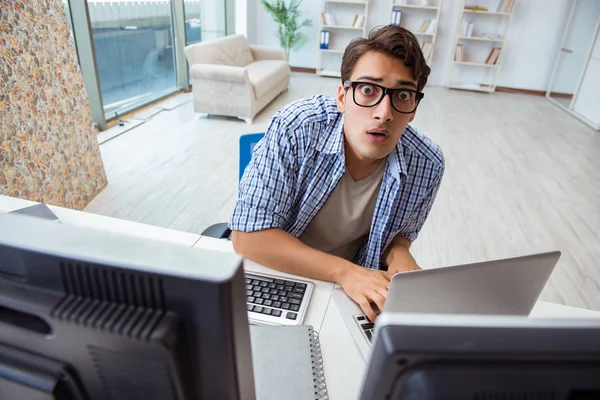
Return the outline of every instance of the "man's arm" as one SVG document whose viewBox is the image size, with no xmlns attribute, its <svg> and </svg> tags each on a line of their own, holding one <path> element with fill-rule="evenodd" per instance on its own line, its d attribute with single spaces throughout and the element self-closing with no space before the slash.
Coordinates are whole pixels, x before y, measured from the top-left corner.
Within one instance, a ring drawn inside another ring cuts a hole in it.
<svg viewBox="0 0 600 400">
<path fill-rule="evenodd" d="M 397 235 L 393 240 L 384 255 L 384 265 L 388 266 L 387 271 L 393 275 L 394 273 L 412 271 L 421 269 L 416 262 L 409 250 L 412 242 L 400 235 Z"/>
<path fill-rule="evenodd" d="M 384 304 L 391 274 L 386 272 L 368 269 L 345 260 L 310 247 L 280 228 L 274 228 L 251 232 L 233 231 L 232 240 L 235 252 L 262 265 L 281 271 L 314 279 L 329 281 L 340 284 L 348 295 L 356 302 L 371 321 L 375 321 L 376 315 L 371 305 L 373 302 L 381 311 Z"/>
</svg>

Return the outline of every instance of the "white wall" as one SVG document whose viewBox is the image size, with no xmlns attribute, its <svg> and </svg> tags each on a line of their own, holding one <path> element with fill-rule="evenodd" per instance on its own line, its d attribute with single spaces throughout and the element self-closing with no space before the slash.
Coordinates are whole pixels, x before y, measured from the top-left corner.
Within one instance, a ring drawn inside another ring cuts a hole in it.
<svg viewBox="0 0 600 400">
<path fill-rule="evenodd" d="M 517 88 L 535 90 L 546 90 L 565 27 L 572 0 L 518 0 L 506 42 L 503 64 L 496 85 Z M 457 0 L 443 0 L 432 66 L 432 71 L 429 81 L 431 85 L 445 85 L 450 61 L 453 56 L 454 37 L 460 11 L 461 2 Z M 297 67 L 316 68 L 317 64 L 318 39 L 320 28 L 320 17 L 323 7 L 323 0 L 304 0 L 301 6 L 301 17 L 311 19 L 314 25 L 303 29 L 309 40 L 301 49 L 293 51 L 290 57 L 290 64 Z M 255 6 L 256 22 L 256 43 L 260 44 L 278 46 L 275 24 L 258 0 L 236 0 Z M 369 29 L 389 22 L 391 5 L 391 0 L 371 0 L 367 25 Z"/>
</svg>

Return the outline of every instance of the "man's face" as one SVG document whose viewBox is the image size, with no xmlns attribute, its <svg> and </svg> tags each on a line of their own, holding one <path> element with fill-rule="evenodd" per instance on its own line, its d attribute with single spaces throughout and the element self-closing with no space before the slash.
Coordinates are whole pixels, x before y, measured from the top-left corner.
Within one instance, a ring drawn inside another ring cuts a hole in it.
<svg viewBox="0 0 600 400">
<path fill-rule="evenodd" d="M 380 160 L 384 158 L 392 152 L 401 136 L 407 124 L 414 119 L 416 110 L 410 114 L 402 114 L 392 107 L 390 96 L 386 95 L 380 103 L 372 107 L 362 107 L 356 104 L 353 99 L 353 88 L 345 88 L 342 84 L 338 89 L 337 104 L 339 110 L 344 114 L 344 130 L 346 146 L 346 150 L 360 160 L 366 162 Z M 416 90 L 417 86 L 409 68 L 400 60 L 378 52 L 367 52 L 358 60 L 349 80 L 372 83 L 389 88 L 402 88 Z M 362 95 L 369 95 L 372 87 L 355 88 L 358 101 L 361 89 Z"/>
</svg>

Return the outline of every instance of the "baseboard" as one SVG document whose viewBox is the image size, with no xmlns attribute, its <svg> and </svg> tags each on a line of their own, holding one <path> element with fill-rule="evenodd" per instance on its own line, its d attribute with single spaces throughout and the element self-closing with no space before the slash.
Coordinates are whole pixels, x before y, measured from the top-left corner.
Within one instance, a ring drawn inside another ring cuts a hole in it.
<svg viewBox="0 0 600 400">
<path fill-rule="evenodd" d="M 314 68 L 296 67 L 290 66 L 292 72 L 298 72 L 307 73 L 316 74 L 316 69 Z"/>
<path fill-rule="evenodd" d="M 501 92 L 516 93 L 527 94 L 531 95 L 544 96 L 546 95 L 546 91 L 532 90 L 497 86 L 495 90 Z M 572 98 L 572 94 L 557 92 L 551 92 L 550 95 L 551 97 L 560 98 Z"/>
<path fill-rule="evenodd" d="M 505 87 L 500 86 L 496 86 L 496 91 L 500 92 L 517 93 L 533 95 L 541 96 L 545 96 L 546 92 L 544 91 L 534 90 L 524 89 Z"/>
</svg>

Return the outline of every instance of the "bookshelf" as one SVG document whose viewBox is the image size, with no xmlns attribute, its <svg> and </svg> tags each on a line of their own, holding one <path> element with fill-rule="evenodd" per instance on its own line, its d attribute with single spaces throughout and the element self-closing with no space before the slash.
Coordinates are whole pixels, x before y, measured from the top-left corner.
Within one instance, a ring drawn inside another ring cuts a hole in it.
<svg viewBox="0 0 600 400">
<path fill-rule="evenodd" d="M 321 76 L 341 78 L 341 59 L 346 47 L 354 37 L 367 37 L 367 26 L 369 6 L 369 0 L 359 1 L 345 0 L 323 0 L 319 38 L 320 48 L 318 49 L 317 64 L 317 74 Z M 327 31 L 327 48 L 323 48 L 323 31 Z"/>
<path fill-rule="evenodd" d="M 466 1 L 462 0 L 461 9 L 457 25 L 453 49 L 454 53 L 450 61 L 447 86 L 452 89 L 467 90 L 492 93 L 496 90 L 496 82 L 505 50 L 505 40 L 512 18 L 514 8 L 518 0 L 469 0 L 469 5 L 475 5 L 478 9 L 465 9 Z"/>
<path fill-rule="evenodd" d="M 423 51 L 427 64 L 431 66 L 436 40 L 440 17 L 440 13 L 442 0 L 392 0 L 390 20 L 390 23 L 397 24 L 397 16 L 395 19 L 395 13 L 400 12 L 400 21 L 399 25 L 410 31 L 416 36 Z"/>
</svg>

